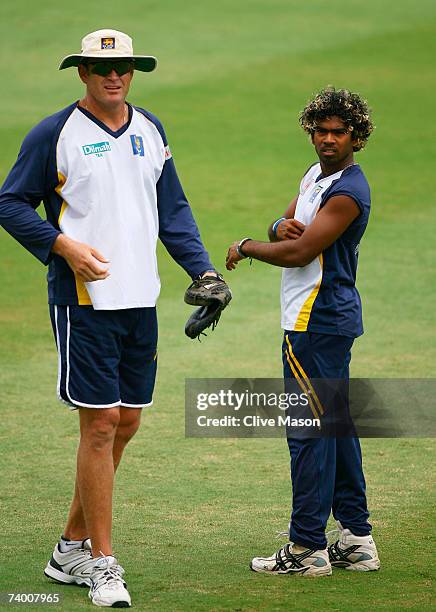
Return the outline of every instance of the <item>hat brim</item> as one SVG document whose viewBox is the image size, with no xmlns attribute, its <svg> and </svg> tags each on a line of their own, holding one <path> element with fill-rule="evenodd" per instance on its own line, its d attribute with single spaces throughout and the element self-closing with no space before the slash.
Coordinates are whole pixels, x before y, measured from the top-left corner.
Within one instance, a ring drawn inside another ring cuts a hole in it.
<svg viewBox="0 0 436 612">
<path fill-rule="evenodd" d="M 87 61 L 94 59 L 98 61 L 125 60 L 130 60 L 134 61 L 134 69 L 145 72 L 151 72 L 157 67 L 157 59 L 153 56 L 114 56 L 108 57 L 105 53 L 105 56 L 99 55 L 89 55 L 85 56 L 80 54 L 78 55 L 70 55 L 65 57 L 61 62 L 59 66 L 59 71 L 71 67 L 77 67 Z"/>
</svg>

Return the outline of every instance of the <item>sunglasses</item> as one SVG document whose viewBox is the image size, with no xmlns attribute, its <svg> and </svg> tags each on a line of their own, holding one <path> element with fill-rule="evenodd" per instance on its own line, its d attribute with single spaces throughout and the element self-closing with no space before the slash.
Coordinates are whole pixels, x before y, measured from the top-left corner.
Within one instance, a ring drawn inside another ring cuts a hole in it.
<svg viewBox="0 0 436 612">
<path fill-rule="evenodd" d="M 88 66 L 90 73 L 105 77 L 109 75 L 114 69 L 119 77 L 133 70 L 134 66 L 134 61 L 102 61 L 104 62 L 89 63 L 85 64 Z"/>
</svg>

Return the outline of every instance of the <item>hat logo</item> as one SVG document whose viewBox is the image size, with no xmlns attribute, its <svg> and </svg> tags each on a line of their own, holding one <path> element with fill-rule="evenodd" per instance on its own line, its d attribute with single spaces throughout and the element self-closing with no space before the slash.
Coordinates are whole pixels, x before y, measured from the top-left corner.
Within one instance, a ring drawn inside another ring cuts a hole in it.
<svg viewBox="0 0 436 612">
<path fill-rule="evenodd" d="M 115 49 L 115 38 L 113 37 L 106 37 L 101 39 L 101 49 Z"/>
</svg>

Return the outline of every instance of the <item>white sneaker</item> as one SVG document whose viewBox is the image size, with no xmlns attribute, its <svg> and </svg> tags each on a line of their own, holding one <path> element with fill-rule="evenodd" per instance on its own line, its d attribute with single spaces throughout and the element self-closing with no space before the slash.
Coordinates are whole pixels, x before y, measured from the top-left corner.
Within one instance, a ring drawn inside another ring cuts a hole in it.
<svg viewBox="0 0 436 612">
<path fill-rule="evenodd" d="M 94 566 L 91 575 L 91 584 L 89 592 L 89 597 L 95 605 L 105 607 L 126 608 L 131 606 L 131 599 L 126 587 L 126 584 L 122 578 L 124 570 L 117 562 L 116 558 L 112 556 L 102 556 L 94 560 Z"/>
<path fill-rule="evenodd" d="M 88 538 L 82 542 L 81 548 L 74 548 L 66 552 L 61 552 L 59 543 L 55 546 L 52 556 L 43 573 L 48 577 L 62 584 L 75 584 L 81 586 L 90 586 L 90 575 L 96 560 L 92 558 L 91 547 L 91 543 Z"/>
<path fill-rule="evenodd" d="M 336 542 L 328 547 L 328 552 L 331 565 L 335 567 L 358 571 L 367 571 L 378 570 L 380 567 L 380 561 L 378 555 L 376 546 L 371 535 L 361 537 L 355 535 L 348 529 L 344 529 L 339 521 L 337 521 L 338 529 L 328 533 L 336 533 L 340 536 Z"/>
<path fill-rule="evenodd" d="M 250 568 L 256 572 L 270 574 L 294 574 L 313 577 L 331 575 L 332 571 L 327 550 L 318 550 L 306 549 L 289 542 L 277 551 L 274 555 L 265 558 L 261 557 L 253 558 L 250 564 Z"/>
</svg>

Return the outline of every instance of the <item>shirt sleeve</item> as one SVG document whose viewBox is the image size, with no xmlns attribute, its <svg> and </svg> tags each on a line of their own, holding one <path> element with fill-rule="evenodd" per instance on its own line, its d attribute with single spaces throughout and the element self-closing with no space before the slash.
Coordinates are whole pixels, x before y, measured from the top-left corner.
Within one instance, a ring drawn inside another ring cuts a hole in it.
<svg viewBox="0 0 436 612">
<path fill-rule="evenodd" d="M 360 211 L 361 216 L 364 212 L 366 207 L 370 206 L 370 192 L 368 184 L 363 174 L 356 166 L 353 166 L 348 169 L 346 169 L 340 179 L 332 183 L 328 190 L 322 195 L 322 207 L 332 196 L 343 195 L 349 196 L 355 201 Z"/>
<path fill-rule="evenodd" d="M 172 258 L 193 278 L 208 270 L 214 270 L 208 254 L 202 242 L 199 231 L 190 207 L 178 177 L 173 159 L 169 149 L 167 139 L 163 127 L 156 117 L 147 112 L 147 116 L 156 126 L 162 138 L 165 149 L 165 160 L 161 175 L 157 184 L 157 201 L 159 220 L 159 237 Z"/>
<path fill-rule="evenodd" d="M 51 251 L 52 246 L 59 233 L 50 223 L 39 216 L 35 209 L 47 195 L 50 188 L 54 188 L 56 181 L 50 187 L 53 177 L 49 177 L 50 169 L 50 154 L 52 146 L 51 131 L 46 119 L 30 131 L 24 140 L 16 162 L 7 177 L 0 191 L 0 225 L 21 244 L 44 264 L 48 264 L 52 256 Z"/>
</svg>

